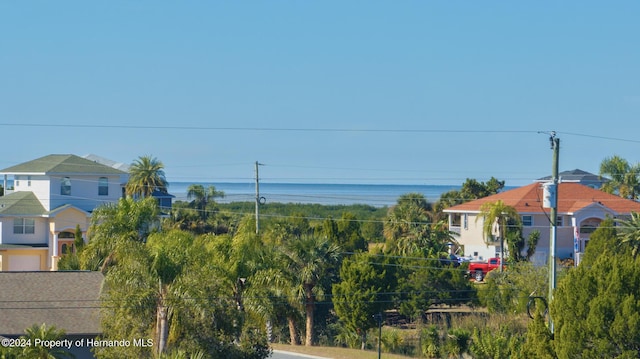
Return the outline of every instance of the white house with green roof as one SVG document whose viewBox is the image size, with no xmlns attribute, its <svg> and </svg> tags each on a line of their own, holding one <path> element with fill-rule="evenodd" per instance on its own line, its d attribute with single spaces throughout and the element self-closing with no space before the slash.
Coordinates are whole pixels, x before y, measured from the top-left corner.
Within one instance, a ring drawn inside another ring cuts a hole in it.
<svg viewBox="0 0 640 359">
<path fill-rule="evenodd" d="M 71 154 L 53 154 L 0 170 L 4 180 L 5 195 L 0 198 L 0 270 L 7 271 L 56 270 L 58 256 L 72 248 L 76 226 L 80 226 L 84 236 L 87 230 L 91 212 L 98 206 L 105 203 L 113 203 L 123 196 L 124 187 L 128 179 L 128 173 L 104 164 Z M 9 176 L 13 179 L 14 190 L 6 190 Z"/>
</svg>

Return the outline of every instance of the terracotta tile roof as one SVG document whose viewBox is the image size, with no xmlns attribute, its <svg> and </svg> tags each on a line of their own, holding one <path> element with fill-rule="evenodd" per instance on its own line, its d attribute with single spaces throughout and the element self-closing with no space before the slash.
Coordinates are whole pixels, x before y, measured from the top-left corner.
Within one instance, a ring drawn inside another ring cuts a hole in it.
<svg viewBox="0 0 640 359">
<path fill-rule="evenodd" d="M 640 212 L 640 203 L 603 192 L 603 191 L 576 183 L 559 183 L 558 190 L 558 213 L 573 213 L 589 206 L 596 205 L 601 205 L 611 210 L 617 214 L 627 214 L 631 212 Z M 549 212 L 549 208 L 542 208 L 543 191 L 541 183 L 532 183 L 532 184 L 510 190 L 494 195 L 475 200 L 448 208 L 444 212 L 479 212 L 481 206 L 485 203 L 501 200 L 507 205 L 514 207 L 520 213 L 538 213 Z"/>
</svg>

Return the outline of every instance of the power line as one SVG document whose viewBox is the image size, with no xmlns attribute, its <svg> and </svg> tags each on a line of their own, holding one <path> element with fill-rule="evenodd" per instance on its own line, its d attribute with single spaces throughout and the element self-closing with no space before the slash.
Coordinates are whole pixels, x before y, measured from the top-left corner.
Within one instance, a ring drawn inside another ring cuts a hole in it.
<svg viewBox="0 0 640 359">
<path fill-rule="evenodd" d="M 581 133 L 565 132 L 557 131 L 558 134 L 570 135 L 571 136 L 584 137 L 591 138 L 608 140 L 613 141 L 625 142 L 636 143 L 640 143 L 640 140 L 625 139 L 623 138 L 611 137 L 598 135 L 594 135 Z"/>
<path fill-rule="evenodd" d="M 390 128 L 382 129 L 360 128 L 320 128 L 266 127 L 226 127 L 204 126 L 177 126 L 123 125 L 93 124 L 66 124 L 44 123 L 0 123 L 0 126 L 15 127 L 35 127 L 66 128 L 70 127 L 77 128 L 103 128 L 126 129 L 165 130 L 193 130 L 202 131 L 206 130 L 217 131 L 246 131 L 269 132 L 352 132 L 375 133 L 465 133 L 488 134 L 488 133 L 499 134 L 529 133 L 531 134 L 540 132 L 533 130 L 475 130 L 453 129 L 396 129 Z"/>
<path fill-rule="evenodd" d="M 535 130 L 476 130 L 454 129 L 405 129 L 389 128 L 383 129 L 361 128 L 314 128 L 292 127 L 226 127 L 204 126 L 179 126 L 123 125 L 93 124 L 63 124 L 41 123 L 0 123 L 0 126 L 11 127 L 35 127 L 58 128 L 98 128 L 129 129 L 160 130 L 184 130 L 207 131 L 238 131 L 261 132 L 341 132 L 349 133 L 349 132 L 372 133 L 433 133 L 437 134 L 456 133 L 483 134 L 534 134 L 545 133 L 545 131 Z M 636 140 L 623 138 L 572 132 L 556 131 L 556 133 L 572 136 L 634 143 L 640 143 L 640 140 Z"/>
</svg>

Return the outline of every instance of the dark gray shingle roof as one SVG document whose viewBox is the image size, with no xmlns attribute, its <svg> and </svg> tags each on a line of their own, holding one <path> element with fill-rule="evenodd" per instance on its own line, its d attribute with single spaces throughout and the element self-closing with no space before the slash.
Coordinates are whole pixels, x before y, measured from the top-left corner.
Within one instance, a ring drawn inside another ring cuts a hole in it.
<svg viewBox="0 0 640 359">
<path fill-rule="evenodd" d="M 71 335 L 88 334 L 97 334 L 101 333 L 99 317 L 100 294 L 104 276 L 99 272 L 81 271 L 44 271 L 42 272 L 0 272 L 0 335 L 11 336 L 24 334 L 24 330 L 34 324 L 42 324 L 53 325 Z"/>
<path fill-rule="evenodd" d="M 563 181 L 574 182 L 601 182 L 603 183 L 608 181 L 608 179 L 592 173 L 578 169 L 559 172 L 558 175 Z M 552 179 L 552 176 L 547 176 L 538 179 L 535 181 L 548 181 Z"/>
</svg>

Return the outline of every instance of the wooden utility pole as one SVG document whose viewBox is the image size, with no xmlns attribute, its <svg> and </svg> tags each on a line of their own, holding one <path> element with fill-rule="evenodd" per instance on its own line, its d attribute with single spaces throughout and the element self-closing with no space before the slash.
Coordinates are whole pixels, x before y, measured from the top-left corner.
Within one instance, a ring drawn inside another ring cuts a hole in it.
<svg viewBox="0 0 640 359">
<path fill-rule="evenodd" d="M 260 233 L 259 232 L 259 208 L 260 202 L 259 204 L 260 199 L 259 190 L 259 165 L 260 165 L 258 161 L 256 161 L 255 164 L 255 224 L 256 234 Z"/>
<path fill-rule="evenodd" d="M 555 132 L 551 132 L 550 141 L 553 152 L 552 177 L 552 183 L 550 187 L 550 235 L 549 262 L 549 284 L 548 303 L 550 304 L 552 300 L 554 291 L 556 287 L 556 261 L 557 239 L 557 218 L 558 196 L 558 177 L 559 157 L 560 139 L 555 136 Z M 554 332 L 554 327 L 552 319 L 549 313 L 549 328 L 552 336 Z"/>
<path fill-rule="evenodd" d="M 262 164 L 257 161 L 255 163 L 255 222 L 256 234 L 259 234 L 259 207 L 261 203 L 261 201 L 264 201 L 264 197 L 260 197 L 259 186 L 259 166 L 264 164 Z"/>
</svg>

